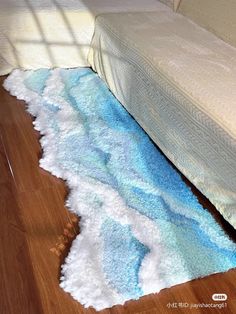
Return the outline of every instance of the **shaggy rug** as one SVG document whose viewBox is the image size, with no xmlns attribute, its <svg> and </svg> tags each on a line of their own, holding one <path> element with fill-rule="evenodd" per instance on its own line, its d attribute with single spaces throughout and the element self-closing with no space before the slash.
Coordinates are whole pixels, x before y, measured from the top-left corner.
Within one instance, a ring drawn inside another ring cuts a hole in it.
<svg viewBox="0 0 236 314">
<path fill-rule="evenodd" d="M 142 296 L 178 284 L 214 273 L 226 271 L 236 266 L 236 245 L 230 240 L 208 212 L 204 210 L 185 183 L 154 145 L 146 134 L 114 97 L 99 77 L 89 69 L 55 70 L 42 69 L 37 71 L 25 71 L 16 70 L 5 80 L 4 87 L 18 98 L 25 100 L 28 105 L 28 111 L 35 117 L 34 126 L 43 136 L 40 141 L 44 151 L 43 157 L 40 161 L 41 166 L 56 176 L 65 179 L 71 192 L 65 205 L 73 212 L 82 217 L 80 223 L 81 232 L 74 241 L 69 254 L 62 268 L 61 287 L 86 307 L 91 306 L 98 310 L 120 304 L 130 299 L 137 299 Z"/>
</svg>

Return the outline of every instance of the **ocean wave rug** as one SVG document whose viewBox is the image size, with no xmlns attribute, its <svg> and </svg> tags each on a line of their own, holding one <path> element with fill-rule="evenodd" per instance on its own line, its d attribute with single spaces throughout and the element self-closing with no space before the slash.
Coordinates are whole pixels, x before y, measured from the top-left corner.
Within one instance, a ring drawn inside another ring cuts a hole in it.
<svg viewBox="0 0 236 314">
<path fill-rule="evenodd" d="M 37 71 L 25 71 L 16 70 L 5 80 L 4 87 L 18 98 L 25 100 L 28 105 L 28 111 L 35 117 L 34 126 L 43 136 L 40 141 L 44 151 L 43 157 L 40 161 L 41 166 L 56 176 L 65 179 L 70 189 L 70 194 L 66 204 L 71 211 L 82 217 L 80 222 L 81 232 L 74 241 L 69 254 L 62 268 L 61 287 L 86 307 L 91 306 L 98 310 L 152 293 L 171 286 L 214 273 L 226 271 L 236 266 L 236 245 L 231 241 L 212 217 L 200 204 L 178 174 L 161 154 L 141 128 L 114 97 L 99 77 L 89 69 L 53 70 L 42 69 Z"/>
</svg>

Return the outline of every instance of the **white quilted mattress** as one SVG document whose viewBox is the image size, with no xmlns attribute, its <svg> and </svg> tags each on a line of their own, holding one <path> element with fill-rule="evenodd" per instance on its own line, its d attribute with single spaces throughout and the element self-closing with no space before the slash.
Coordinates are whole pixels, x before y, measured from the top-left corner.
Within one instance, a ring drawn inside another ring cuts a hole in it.
<svg viewBox="0 0 236 314">
<path fill-rule="evenodd" d="M 100 15 L 97 19 L 89 60 L 93 67 L 106 82 L 115 95 L 158 145 L 169 159 L 179 168 L 202 193 L 206 195 L 229 222 L 236 228 L 236 49 L 230 46 L 211 34 L 180 15 L 165 10 L 165 12 L 114 14 L 108 14 Z"/>
<path fill-rule="evenodd" d="M 88 66 L 87 57 L 91 40 L 94 32 L 94 21 L 97 14 L 109 12 L 145 11 L 162 10 L 170 9 L 156 0 L 69 0 L 0 0 L 0 75 L 7 74 L 14 68 L 36 69 L 41 67 L 69 67 Z"/>
</svg>

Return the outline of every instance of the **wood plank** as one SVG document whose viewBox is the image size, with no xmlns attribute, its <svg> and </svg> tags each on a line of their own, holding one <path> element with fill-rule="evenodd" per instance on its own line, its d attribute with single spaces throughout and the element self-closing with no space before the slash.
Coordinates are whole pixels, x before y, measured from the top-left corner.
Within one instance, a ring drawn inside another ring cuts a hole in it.
<svg viewBox="0 0 236 314">
<path fill-rule="evenodd" d="M 0 263 L 0 313 L 7 314 L 26 313 L 42 313 L 42 309 L 31 261 L 24 226 L 20 218 L 20 209 L 16 200 L 13 180 L 7 160 L 3 144 L 0 137 L 0 171 L 1 175 L 0 182 L 0 211 L 1 215 L 0 226 L 1 224 L 0 233 L 1 252 Z"/>
</svg>

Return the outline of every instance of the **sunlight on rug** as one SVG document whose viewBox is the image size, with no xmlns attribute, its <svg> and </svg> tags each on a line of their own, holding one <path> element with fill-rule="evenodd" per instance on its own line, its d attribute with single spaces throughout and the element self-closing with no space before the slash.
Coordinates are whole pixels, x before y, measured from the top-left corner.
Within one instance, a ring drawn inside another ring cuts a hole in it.
<svg viewBox="0 0 236 314">
<path fill-rule="evenodd" d="M 209 274 L 226 271 L 236 266 L 236 245 L 231 241 L 212 217 L 200 204 L 178 174 L 161 154 L 141 128 L 113 96 L 100 78 L 89 69 L 55 70 L 42 69 L 37 71 L 25 71 L 16 70 L 6 79 L 4 86 L 10 93 L 28 104 L 28 111 L 35 117 L 34 126 L 43 136 L 40 141 L 44 151 L 43 157 L 40 161 L 40 166 L 66 181 L 71 191 L 66 204 L 71 211 L 82 217 L 80 224 L 81 232 L 74 241 L 69 254 L 62 268 L 61 287 L 86 307 L 91 306 L 98 310 L 118 304 L 123 304 L 126 300 L 137 299 L 144 295 Z"/>
</svg>

